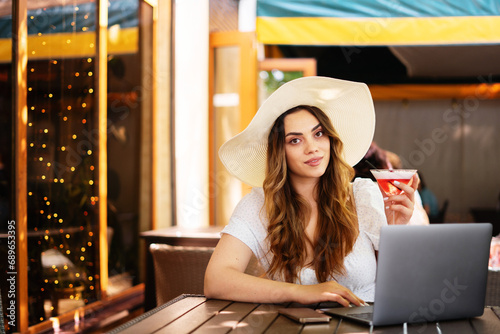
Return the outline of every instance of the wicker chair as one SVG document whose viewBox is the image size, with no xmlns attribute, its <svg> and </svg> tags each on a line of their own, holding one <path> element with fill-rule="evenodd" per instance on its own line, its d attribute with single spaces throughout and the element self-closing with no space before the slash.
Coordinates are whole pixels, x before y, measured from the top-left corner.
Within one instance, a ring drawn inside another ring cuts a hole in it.
<svg viewBox="0 0 500 334">
<path fill-rule="evenodd" d="M 500 272 L 496 271 L 491 271 L 491 269 L 488 273 L 487 288 L 486 293 L 485 306 L 500 306 Z"/>
<path fill-rule="evenodd" d="M 152 255 L 154 264 L 156 297 L 157 305 L 161 305 L 175 298 L 182 294 L 204 294 L 204 278 L 207 265 L 214 250 L 214 247 L 198 247 L 172 246 L 164 244 L 153 244 L 150 245 L 150 251 Z M 256 276 L 262 275 L 263 271 L 255 257 L 252 258 L 247 268 L 246 273 Z"/>
</svg>

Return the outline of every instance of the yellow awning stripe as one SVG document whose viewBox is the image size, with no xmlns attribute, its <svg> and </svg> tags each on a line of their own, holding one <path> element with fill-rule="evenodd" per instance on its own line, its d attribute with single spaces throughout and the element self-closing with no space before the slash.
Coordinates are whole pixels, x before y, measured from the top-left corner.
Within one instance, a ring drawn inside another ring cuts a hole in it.
<svg viewBox="0 0 500 334">
<path fill-rule="evenodd" d="M 413 100 L 446 99 L 458 99 L 479 100 L 500 99 L 500 83 L 487 84 L 404 84 L 382 85 L 369 85 L 370 91 L 374 100 Z"/>
<path fill-rule="evenodd" d="M 481 44 L 500 43 L 500 16 L 475 16 L 473 17 L 431 17 L 419 18 L 415 17 L 393 18 L 354 18 L 300 17 L 291 18 L 287 17 L 257 17 L 257 39 L 264 44 L 303 45 L 355 45 L 364 46 L 387 45 L 430 45 Z"/>
<path fill-rule="evenodd" d="M 47 34 L 39 36 L 35 35 L 28 36 L 28 60 L 70 58 L 93 57 L 95 54 L 95 32 L 82 32 L 80 33 L 67 33 Z M 116 30 L 110 29 L 108 35 L 108 54 L 126 54 L 138 52 L 138 27 L 131 28 L 119 29 Z M 0 62 L 11 62 L 12 44 L 11 39 L 0 39 Z"/>
</svg>

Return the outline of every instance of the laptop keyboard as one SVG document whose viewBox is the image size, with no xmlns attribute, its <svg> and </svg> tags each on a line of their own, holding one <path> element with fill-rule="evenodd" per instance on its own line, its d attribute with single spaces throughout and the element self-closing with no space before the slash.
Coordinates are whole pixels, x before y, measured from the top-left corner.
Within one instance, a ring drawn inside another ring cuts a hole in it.
<svg viewBox="0 0 500 334">
<path fill-rule="evenodd" d="M 349 315 L 352 317 L 357 318 L 365 320 L 372 320 L 373 318 L 373 313 L 371 312 L 368 312 L 364 313 L 354 313 Z"/>
</svg>

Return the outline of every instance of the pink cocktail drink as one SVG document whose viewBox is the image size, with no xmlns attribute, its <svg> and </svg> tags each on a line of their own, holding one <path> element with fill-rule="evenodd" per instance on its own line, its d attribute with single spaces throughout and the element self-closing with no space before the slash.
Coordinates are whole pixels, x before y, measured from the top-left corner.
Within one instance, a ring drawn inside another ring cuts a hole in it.
<svg viewBox="0 0 500 334">
<path fill-rule="evenodd" d="M 411 184 L 410 182 L 413 176 L 417 171 L 412 169 L 374 169 L 370 171 L 376 179 L 378 183 L 387 196 L 391 196 L 400 194 L 403 191 L 397 187 L 394 182 L 397 181 L 404 184 Z"/>
</svg>

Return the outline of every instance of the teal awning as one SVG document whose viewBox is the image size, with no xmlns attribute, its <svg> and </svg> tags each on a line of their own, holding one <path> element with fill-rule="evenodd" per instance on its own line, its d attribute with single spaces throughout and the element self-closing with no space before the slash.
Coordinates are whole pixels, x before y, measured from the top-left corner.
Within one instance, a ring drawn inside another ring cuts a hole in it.
<svg viewBox="0 0 500 334">
<path fill-rule="evenodd" d="M 257 0 L 257 17 L 256 28 L 258 40 L 265 44 L 300 45 L 390 45 L 394 46 L 413 45 L 453 45 L 476 44 L 500 44 L 500 1 L 496 0 L 457 1 L 403 0 L 394 1 L 388 0 L 364 0 L 350 1 L 328 0 Z"/>
</svg>

